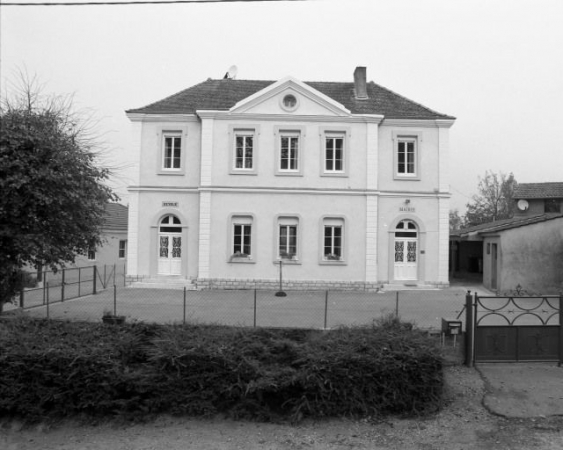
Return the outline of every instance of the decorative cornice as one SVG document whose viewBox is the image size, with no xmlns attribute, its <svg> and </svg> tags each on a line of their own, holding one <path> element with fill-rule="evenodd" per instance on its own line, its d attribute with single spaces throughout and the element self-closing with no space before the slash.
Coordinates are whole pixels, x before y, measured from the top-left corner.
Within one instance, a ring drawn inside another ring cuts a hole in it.
<svg viewBox="0 0 563 450">
<path fill-rule="evenodd" d="M 155 114 L 133 113 L 126 113 L 126 116 L 133 122 L 197 122 L 198 120 L 197 116 L 192 114 Z"/>
<path fill-rule="evenodd" d="M 437 120 L 431 119 L 432 120 L 410 119 L 387 119 L 383 119 L 382 126 L 407 127 L 433 128 L 438 127 Z M 443 122 L 448 122 L 450 121 L 444 120 Z"/>
</svg>

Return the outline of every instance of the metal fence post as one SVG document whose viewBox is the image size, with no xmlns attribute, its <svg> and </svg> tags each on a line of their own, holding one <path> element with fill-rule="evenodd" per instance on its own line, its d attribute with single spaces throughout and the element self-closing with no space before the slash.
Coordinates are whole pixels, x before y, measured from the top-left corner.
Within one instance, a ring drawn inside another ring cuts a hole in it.
<svg viewBox="0 0 563 450">
<path fill-rule="evenodd" d="M 49 303 L 49 284 L 47 283 L 45 283 L 47 287 L 46 292 L 46 316 L 48 320 L 50 318 Z"/>
<path fill-rule="evenodd" d="M 256 316 L 257 318 L 257 291 L 258 290 L 254 289 L 254 315 L 253 324 L 254 328 L 256 327 L 257 323 Z"/>
<path fill-rule="evenodd" d="M 82 296 L 81 295 L 81 269 L 79 266 L 78 271 L 78 297 Z"/>
<path fill-rule="evenodd" d="M 559 359 L 558 366 L 561 367 L 563 363 L 563 292 L 561 292 L 559 298 Z"/>
<path fill-rule="evenodd" d="M 399 315 L 399 291 L 396 291 L 396 302 L 395 315 L 398 319 Z"/>
<path fill-rule="evenodd" d="M 95 265 L 91 267 L 93 267 L 93 293 L 94 295 L 97 294 L 96 286 L 97 270 L 97 266 Z"/>
<path fill-rule="evenodd" d="M 325 292 L 325 302 L 324 321 L 324 328 L 326 331 L 327 327 L 327 322 L 328 306 L 328 302 L 329 292 L 327 289 Z"/>
<path fill-rule="evenodd" d="M 61 302 L 64 301 L 65 287 L 65 270 L 63 267 L 62 271 L 62 275 L 61 290 Z"/>
<path fill-rule="evenodd" d="M 466 319 L 466 331 L 465 354 L 465 365 L 469 367 L 473 367 L 474 340 L 474 308 L 472 296 L 471 291 L 467 291 L 465 303 Z"/>
<path fill-rule="evenodd" d="M 116 285 L 114 285 L 114 316 L 118 315 L 117 314 L 117 292 Z"/>
<path fill-rule="evenodd" d="M 183 291 L 183 323 L 185 326 L 186 320 L 186 286 L 184 286 Z"/>
</svg>

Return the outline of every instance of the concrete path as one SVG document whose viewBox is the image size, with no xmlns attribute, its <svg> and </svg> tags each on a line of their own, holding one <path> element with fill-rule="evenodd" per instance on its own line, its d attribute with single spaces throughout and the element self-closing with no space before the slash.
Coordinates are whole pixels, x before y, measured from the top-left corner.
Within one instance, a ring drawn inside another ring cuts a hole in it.
<svg viewBox="0 0 563 450">
<path fill-rule="evenodd" d="M 475 367 L 482 375 L 486 383 L 487 392 L 484 399 L 484 404 L 491 412 L 505 417 L 520 418 L 546 417 L 557 415 L 563 415 L 563 367 L 558 367 L 556 363 L 492 363 L 490 364 L 479 364 Z"/>
</svg>

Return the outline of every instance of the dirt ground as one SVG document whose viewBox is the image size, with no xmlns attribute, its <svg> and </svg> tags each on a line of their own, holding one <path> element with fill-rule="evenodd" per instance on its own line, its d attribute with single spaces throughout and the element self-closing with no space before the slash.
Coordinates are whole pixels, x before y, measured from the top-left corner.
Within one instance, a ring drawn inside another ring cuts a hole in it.
<svg viewBox="0 0 563 450">
<path fill-rule="evenodd" d="M 298 425 L 239 422 L 223 419 L 203 420 L 162 416 L 150 423 L 130 425 L 108 423 L 86 426 L 68 422 L 51 425 L 42 424 L 27 428 L 15 420 L 6 420 L 0 424 L 0 450 L 29 450 L 33 449 L 52 450 L 178 450 L 183 449 L 212 450 L 325 450 L 363 449 L 378 450 L 396 449 L 407 450 L 474 450 L 478 449 L 513 450 L 559 450 L 563 448 L 563 417 L 507 418 L 491 414 L 482 402 L 487 388 L 478 371 L 461 366 L 446 367 L 447 403 L 440 413 L 424 419 L 406 419 L 394 418 L 383 421 L 336 419 L 324 421 L 306 421 Z"/>
</svg>

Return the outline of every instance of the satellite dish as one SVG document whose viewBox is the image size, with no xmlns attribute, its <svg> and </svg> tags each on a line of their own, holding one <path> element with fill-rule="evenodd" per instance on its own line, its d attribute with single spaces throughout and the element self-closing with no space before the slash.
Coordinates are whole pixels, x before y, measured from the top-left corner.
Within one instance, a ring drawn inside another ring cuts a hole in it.
<svg viewBox="0 0 563 450">
<path fill-rule="evenodd" d="M 236 76 L 238 72 L 238 69 L 236 65 L 232 65 L 228 70 L 224 77 L 226 79 L 234 79 Z"/>
<path fill-rule="evenodd" d="M 519 210 L 524 211 L 525 211 L 529 208 L 529 204 L 527 200 L 522 199 L 517 202 L 517 206 Z"/>
</svg>

